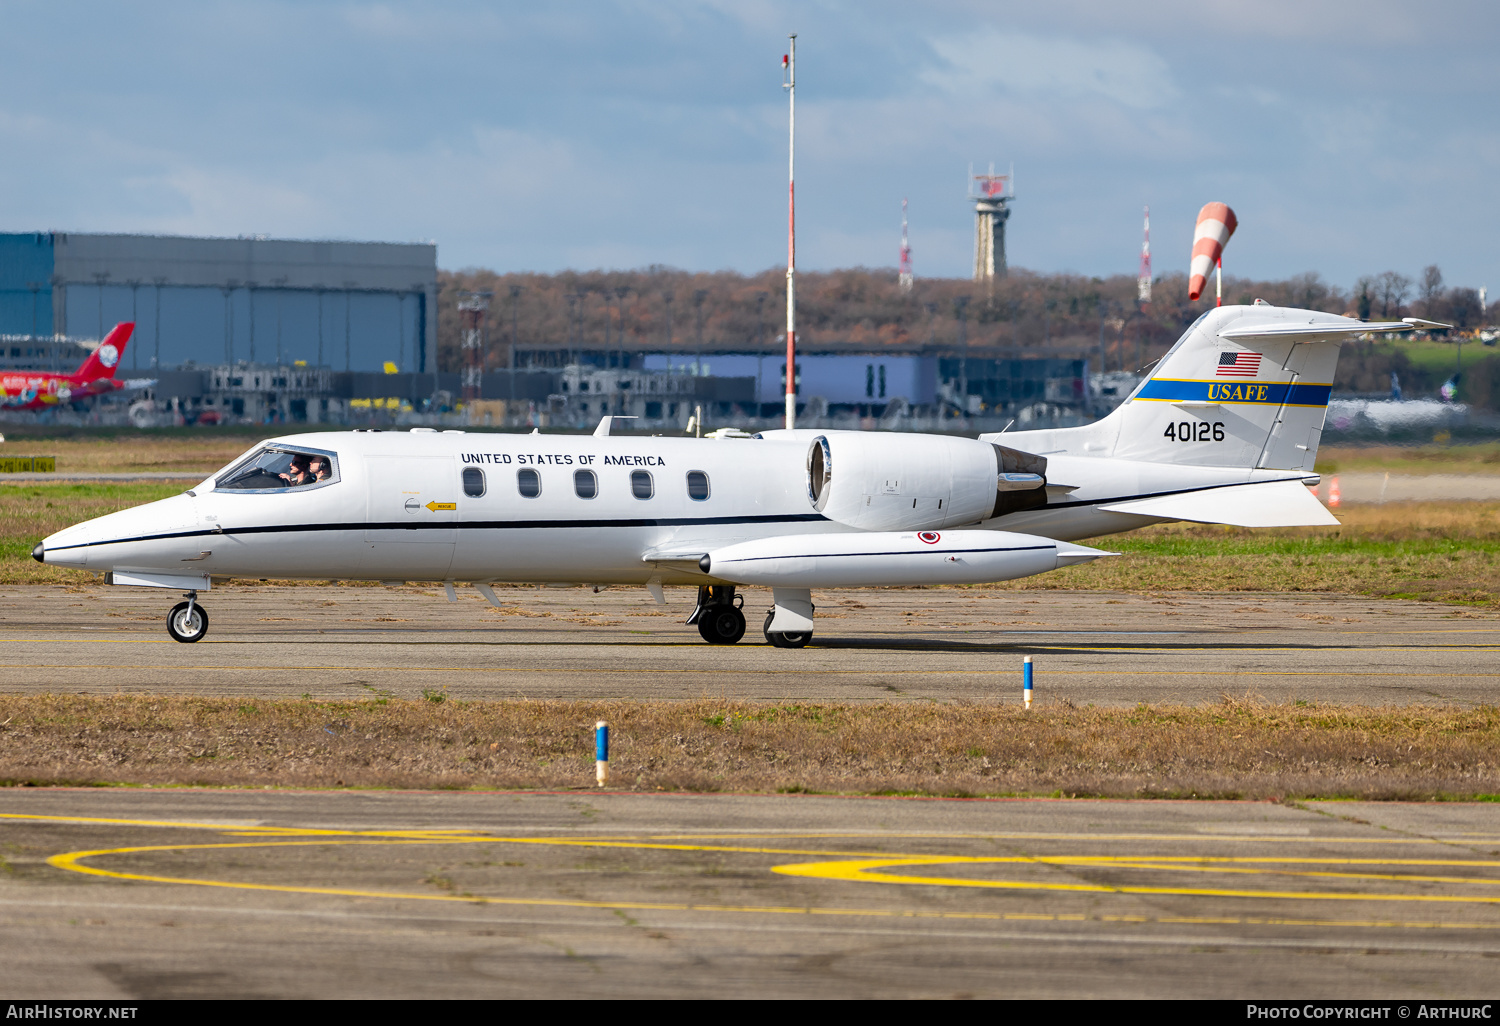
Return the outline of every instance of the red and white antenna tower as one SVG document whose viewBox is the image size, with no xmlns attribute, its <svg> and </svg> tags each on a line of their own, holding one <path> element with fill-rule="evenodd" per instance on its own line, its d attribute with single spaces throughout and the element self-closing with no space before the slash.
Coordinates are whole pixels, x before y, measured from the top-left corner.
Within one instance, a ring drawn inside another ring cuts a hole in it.
<svg viewBox="0 0 1500 1026">
<path fill-rule="evenodd" d="M 1151 300 L 1152 277 L 1150 255 L 1149 230 L 1149 206 L 1145 206 L 1144 236 L 1141 259 L 1138 275 L 1138 302 L 1143 306 L 1149 304 Z"/>
<path fill-rule="evenodd" d="M 789 34 L 789 51 L 783 58 L 784 86 L 789 98 L 789 197 L 786 340 L 787 348 L 785 410 L 785 429 L 795 429 L 796 395 L 795 268 L 795 46 L 796 34 Z"/>
<path fill-rule="evenodd" d="M 898 271 L 898 280 L 901 291 L 909 292 L 913 285 L 914 278 L 908 232 L 907 213 L 907 199 L 903 197 L 902 208 L 901 240 Z"/>
</svg>

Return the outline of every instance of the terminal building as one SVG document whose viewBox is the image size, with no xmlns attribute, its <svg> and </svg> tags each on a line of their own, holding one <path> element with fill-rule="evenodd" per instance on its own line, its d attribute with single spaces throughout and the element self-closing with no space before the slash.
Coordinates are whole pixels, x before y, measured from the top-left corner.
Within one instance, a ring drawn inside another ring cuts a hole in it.
<svg viewBox="0 0 1500 1026">
<path fill-rule="evenodd" d="M 379 371 L 389 362 L 406 373 L 430 373 L 436 369 L 436 245 L 358 242 L 34 232 L 0 234 L 0 336 L 5 336 L 4 360 L 52 360 L 66 359 L 56 350 L 72 341 L 100 339 L 118 321 L 134 321 L 138 327 L 121 364 L 124 374 L 154 377 L 182 367 L 251 364 L 290 367 L 300 364 L 348 373 Z"/>
</svg>

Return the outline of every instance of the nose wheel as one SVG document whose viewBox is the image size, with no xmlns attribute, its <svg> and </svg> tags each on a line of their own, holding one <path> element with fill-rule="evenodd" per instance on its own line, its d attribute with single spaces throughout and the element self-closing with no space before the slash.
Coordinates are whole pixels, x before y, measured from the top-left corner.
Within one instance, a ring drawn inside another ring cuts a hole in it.
<svg viewBox="0 0 1500 1026">
<path fill-rule="evenodd" d="M 187 600 L 173 607 L 167 618 L 167 629 L 170 636 L 177 642 L 190 643 L 198 641 L 207 633 L 209 620 L 206 611 L 196 603 L 196 594 L 190 594 Z"/>
</svg>

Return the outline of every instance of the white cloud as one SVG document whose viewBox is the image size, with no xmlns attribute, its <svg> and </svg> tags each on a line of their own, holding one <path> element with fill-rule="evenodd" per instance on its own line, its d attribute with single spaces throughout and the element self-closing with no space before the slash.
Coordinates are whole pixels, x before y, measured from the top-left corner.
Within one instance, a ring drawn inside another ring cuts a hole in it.
<svg viewBox="0 0 1500 1026">
<path fill-rule="evenodd" d="M 979 96 L 997 91 L 1071 99 L 1105 97 L 1128 107 L 1143 109 L 1163 106 L 1180 96 L 1167 64 L 1149 48 L 1120 40 L 1089 41 L 986 30 L 972 34 L 936 37 L 928 43 L 947 66 L 926 70 L 921 78 L 953 94 Z"/>
</svg>

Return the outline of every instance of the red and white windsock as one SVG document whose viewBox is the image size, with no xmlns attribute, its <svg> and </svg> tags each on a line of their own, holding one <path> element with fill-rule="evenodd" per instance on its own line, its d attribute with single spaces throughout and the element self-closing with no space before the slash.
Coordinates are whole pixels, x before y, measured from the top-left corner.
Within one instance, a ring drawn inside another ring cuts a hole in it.
<svg viewBox="0 0 1500 1026">
<path fill-rule="evenodd" d="M 1237 219 L 1232 209 L 1222 202 L 1212 202 L 1205 205 L 1199 213 L 1195 230 L 1190 267 L 1189 300 L 1197 300 L 1205 287 L 1207 277 L 1221 258 L 1224 246 L 1237 228 Z"/>
</svg>

